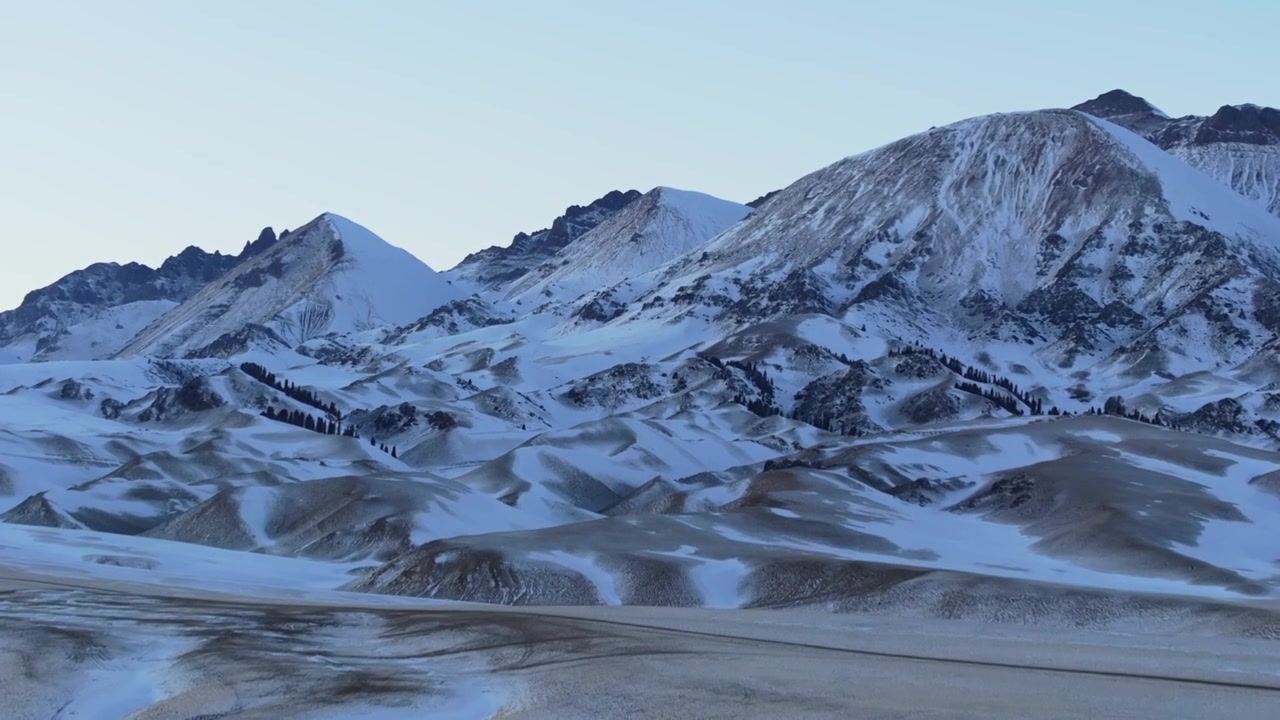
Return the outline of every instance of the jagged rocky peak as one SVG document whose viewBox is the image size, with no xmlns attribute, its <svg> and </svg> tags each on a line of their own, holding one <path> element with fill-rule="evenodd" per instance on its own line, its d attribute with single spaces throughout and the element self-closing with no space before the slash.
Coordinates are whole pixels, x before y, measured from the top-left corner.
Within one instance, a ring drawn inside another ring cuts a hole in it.
<svg viewBox="0 0 1280 720">
<path fill-rule="evenodd" d="M 121 350 L 121 356 L 152 354 L 178 356 L 207 353 L 207 348 L 242 346 L 246 328 L 257 326 L 271 332 L 258 332 L 257 337 L 270 337 L 272 347 L 283 341 L 289 348 L 326 334 L 357 332 L 380 326 L 407 324 L 460 296 L 447 281 L 408 252 L 390 244 L 362 226 L 333 213 L 325 213 L 221 277 L 147 327 Z"/>
<path fill-rule="evenodd" d="M 781 190 L 772 190 L 746 203 L 746 206 L 753 209 L 757 209 L 777 194 Z"/>
<path fill-rule="evenodd" d="M 135 262 L 123 263 L 96 263 L 68 274 L 52 284 L 28 293 L 18 308 L 0 314 L 0 362 L 22 362 L 30 360 L 93 359 L 109 356 L 142 327 L 172 307 L 195 294 L 201 287 L 276 243 L 275 233 L 267 227 L 237 255 L 228 255 L 191 246 L 165 260 L 156 268 Z"/>
<path fill-rule="evenodd" d="M 1122 89 L 1115 89 L 1102 94 L 1093 99 L 1075 106 L 1071 108 L 1101 118 L 1112 118 L 1133 115 L 1154 115 L 1166 118 L 1165 114 L 1144 98 L 1132 94 Z"/>
<path fill-rule="evenodd" d="M 1211 116 L 1168 117 L 1143 100 L 1118 90 L 1072 108 L 1127 128 L 1242 194 L 1259 202 L 1273 214 L 1280 215 L 1280 110 L 1249 104 L 1223 106 Z"/>
<path fill-rule="evenodd" d="M 632 202 L 552 257 L 509 285 L 508 298 L 538 302 L 540 298 L 576 299 L 588 292 L 639 276 L 700 247 L 751 212 L 747 206 L 701 193 L 658 186 Z"/>
<path fill-rule="evenodd" d="M 1198 142 L 1234 142 L 1258 145 L 1280 145 L 1280 110 L 1251 104 L 1223 106 L 1204 122 L 1196 138 Z"/>
<path fill-rule="evenodd" d="M 584 206 L 572 205 L 547 228 L 530 233 L 519 232 L 508 246 L 493 246 L 469 255 L 447 274 L 451 277 L 473 282 L 484 288 L 495 288 L 518 278 L 603 222 L 641 196 L 638 190 L 619 191 L 614 190 Z"/>
<path fill-rule="evenodd" d="M 262 229 L 259 234 L 257 240 L 246 242 L 240 256 L 242 258 L 246 258 L 258 255 L 264 252 L 274 245 L 279 239 L 272 227 L 269 226 Z M 289 231 L 285 230 L 280 237 L 287 235 Z"/>
</svg>

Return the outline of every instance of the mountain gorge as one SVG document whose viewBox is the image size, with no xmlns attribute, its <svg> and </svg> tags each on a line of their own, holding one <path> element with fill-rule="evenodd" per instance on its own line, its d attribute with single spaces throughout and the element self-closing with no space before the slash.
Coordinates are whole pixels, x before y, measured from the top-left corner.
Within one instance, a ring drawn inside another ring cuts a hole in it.
<svg viewBox="0 0 1280 720">
<path fill-rule="evenodd" d="M 30 296 L 0 320 L 9 364 L 1 366 L 0 521 L 70 533 L 116 533 L 145 548 L 160 540 L 273 557 L 334 580 L 328 589 L 510 604 L 802 607 L 1077 624 L 1097 628 L 1231 615 L 1233 632 L 1277 633 L 1275 620 L 1229 613 L 1224 603 L 1280 596 L 1269 528 L 1280 516 L 1280 188 L 1271 166 L 1276 111 L 1242 105 L 1206 118 L 1170 119 L 1138 97 L 1117 91 L 1075 108 L 987 115 L 933 129 L 836 162 L 746 205 L 669 187 L 613 193 L 567 211 L 548 228 L 475 253 L 441 273 L 351 221 L 329 212 L 277 239 L 266 233 L 235 259 L 190 249 L 157 269 L 94 265 Z M 97 345 L 76 340 L 127 313 Z M 147 579 L 146 559 L 134 558 L 130 577 Z"/>
</svg>

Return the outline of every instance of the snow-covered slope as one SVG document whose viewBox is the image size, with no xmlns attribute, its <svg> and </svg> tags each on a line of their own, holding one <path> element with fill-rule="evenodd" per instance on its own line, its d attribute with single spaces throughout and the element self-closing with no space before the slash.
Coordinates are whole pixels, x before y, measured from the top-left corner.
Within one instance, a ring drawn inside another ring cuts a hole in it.
<svg viewBox="0 0 1280 720">
<path fill-rule="evenodd" d="M 461 285 L 481 289 L 494 289 L 519 278 L 548 260 L 559 251 L 641 196 L 637 190 L 619 191 L 614 190 L 584 206 L 572 205 L 547 228 L 531 233 L 518 233 L 508 246 L 493 246 L 469 255 L 457 266 L 446 273 L 448 279 Z"/>
<path fill-rule="evenodd" d="M 1114 90 L 1074 108 L 1131 129 L 1167 151 L 1266 207 L 1273 214 L 1280 216 L 1280 110 L 1249 104 L 1223 106 L 1211 116 L 1192 116 L 1170 118 L 1146 101 L 1121 90 Z"/>
<path fill-rule="evenodd" d="M 1004 342 L 1037 350 L 1044 362 L 1058 365 L 1134 350 L 1180 353 L 1194 363 L 1240 363 L 1280 330 L 1280 319 L 1268 309 L 1280 263 L 1280 222 L 1253 203 L 1122 128 L 1071 110 L 985 116 L 932 130 L 839 162 L 798 181 L 701 250 L 666 268 L 653 291 L 637 299 L 673 298 L 651 313 L 670 315 L 710 307 L 718 320 L 763 321 L 783 312 L 817 312 L 879 327 L 899 337 L 945 347 L 952 342 Z"/>
<path fill-rule="evenodd" d="M 56 322 L 41 325 L 40 329 L 22 335 L 7 342 L 0 350 L 0 364 L 33 361 L 80 360 L 112 357 L 137 333 L 178 304 L 172 300 L 140 300 L 123 304 L 101 308 L 59 308 Z M 72 317 L 81 318 L 69 324 L 62 324 Z"/>
<path fill-rule="evenodd" d="M 747 215 L 751 210 L 747 206 L 695 192 L 659 187 L 639 198 L 563 249 L 549 260 L 508 286 L 506 297 L 527 304 L 538 304 L 550 298 L 569 302 L 590 291 L 638 276 L 696 249 Z"/>
<path fill-rule="evenodd" d="M 409 253 L 391 245 L 363 227 L 334 214 L 325 214 L 300 228 L 266 252 L 202 288 L 197 294 L 144 329 L 118 353 L 122 356 L 153 354 L 180 356 L 193 353 L 208 355 L 220 353 L 219 340 L 238 348 L 234 336 L 256 325 L 265 328 L 290 347 L 325 334 L 353 332 L 386 325 L 407 323 L 460 296 L 450 283 Z"/>
<path fill-rule="evenodd" d="M 270 227 L 263 229 L 256 240 L 247 243 L 239 255 L 208 253 L 196 247 L 189 247 L 154 269 L 137 263 L 97 263 L 71 273 L 49 286 L 29 292 L 17 309 L 0 313 L 0 363 L 69 359 L 77 360 L 109 357 L 116 352 L 139 330 L 228 270 L 271 247 L 278 239 Z"/>
</svg>

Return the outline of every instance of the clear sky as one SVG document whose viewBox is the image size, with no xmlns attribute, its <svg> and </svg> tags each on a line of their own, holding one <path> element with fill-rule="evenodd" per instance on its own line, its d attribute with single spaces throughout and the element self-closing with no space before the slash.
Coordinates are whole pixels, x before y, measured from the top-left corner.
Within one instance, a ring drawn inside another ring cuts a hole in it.
<svg viewBox="0 0 1280 720">
<path fill-rule="evenodd" d="M 437 2 L 398 0 L 0 0 L 0 239 L 0 309 L 15 306 L 24 293 L 94 261 L 157 262 L 189 245 L 235 252 L 263 226 L 295 227 L 326 210 L 346 215 L 443 270 L 471 251 L 545 226 L 568 205 L 585 203 L 609 190 L 669 185 L 745 202 L 843 157 L 929 127 L 988 112 L 1068 106 L 1118 86 L 1145 97 L 1172 115 L 1210 113 L 1222 104 L 1248 102 L 1280 107 L 1280 3 L 1273 0 L 1076 0 L 1064 4 L 1019 0 L 723 0 L 654 0 L 626 3 L 571 0 Z"/>
</svg>

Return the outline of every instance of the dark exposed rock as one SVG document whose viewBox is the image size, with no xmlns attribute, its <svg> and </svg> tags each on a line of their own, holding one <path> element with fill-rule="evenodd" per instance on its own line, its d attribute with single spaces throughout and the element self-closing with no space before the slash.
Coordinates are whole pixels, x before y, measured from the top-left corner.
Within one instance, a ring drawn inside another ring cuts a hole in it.
<svg viewBox="0 0 1280 720">
<path fill-rule="evenodd" d="M 431 328 L 438 328 L 451 335 L 478 328 L 488 327 L 510 323 L 511 319 L 500 315 L 490 306 L 482 300 L 475 296 L 451 302 L 437 308 L 422 318 L 406 326 L 398 328 L 389 335 L 387 342 L 393 343 L 409 335 Z"/>
<path fill-rule="evenodd" d="M 886 300 L 903 299 L 907 297 L 909 293 L 906 286 L 896 275 L 889 273 L 871 281 L 861 288 L 854 298 L 851 304 L 855 306 L 877 300 Z"/>
<path fill-rule="evenodd" d="M 563 396 L 565 400 L 582 407 L 591 406 L 610 408 L 618 407 L 634 399 L 656 399 L 664 393 L 664 389 L 652 380 L 651 375 L 656 371 L 652 365 L 637 363 L 625 363 L 596 374 L 575 383 Z"/>
<path fill-rule="evenodd" d="M 1158 112 L 1143 100 L 1119 91 L 1112 92 L 1073 108 L 1125 127 L 1223 181 L 1244 195 L 1259 199 L 1274 214 L 1280 214 L 1280 190 L 1275 171 L 1280 160 L 1280 110 L 1249 104 L 1221 106 L 1213 115 L 1170 118 Z"/>
<path fill-rule="evenodd" d="M 571 206 L 546 229 L 530 233 L 519 232 L 508 247 L 493 246 L 467 256 L 458 267 L 483 285 L 494 287 L 518 278 L 547 260 L 560 250 L 598 225 L 642 195 L 638 190 L 630 190 L 625 192 L 613 191 L 585 206 Z"/>
<path fill-rule="evenodd" d="M 188 359 L 211 358 L 226 358 L 243 353 L 251 349 L 286 349 L 290 346 L 277 333 L 265 326 L 253 323 L 245 325 L 242 329 L 224 334 L 210 344 L 188 353 L 184 356 Z"/>
<path fill-rule="evenodd" d="M 592 298 L 581 305 L 573 312 L 572 316 L 586 321 L 604 323 L 609 322 L 621 316 L 626 310 L 626 306 L 612 298 L 612 293 L 607 293 Z"/>
<path fill-rule="evenodd" d="M 847 370 L 812 381 L 795 395 L 794 418 L 818 427 L 845 434 L 863 434 L 883 429 L 870 420 L 863 402 L 863 394 L 868 390 L 883 389 L 887 384 L 864 361 L 853 361 Z"/>
<path fill-rule="evenodd" d="M 138 413 L 137 419 L 142 422 L 162 421 L 187 412 L 201 412 L 216 409 L 226 405 L 226 400 L 214 390 L 206 377 L 200 376 L 189 380 L 177 388 L 169 387 L 161 388 L 154 393 L 150 404 Z M 108 410 L 103 406 L 104 413 Z"/>
<path fill-rule="evenodd" d="M 92 400 L 95 396 L 92 389 L 75 380 L 68 379 L 61 386 L 59 392 L 59 398 L 64 400 L 83 401 Z"/>
<path fill-rule="evenodd" d="M 905 378 L 920 380 L 938 377 L 948 372 L 934 356 L 923 353 L 912 353 L 904 356 L 895 364 L 894 369 L 895 373 Z"/>
<path fill-rule="evenodd" d="M 1107 92 L 1090 101 L 1074 106 L 1073 109 L 1093 115 L 1097 117 L 1108 118 L 1128 115 L 1151 114 L 1157 113 L 1155 107 L 1145 99 L 1131 94 L 1121 89 L 1115 89 Z"/>
<path fill-rule="evenodd" d="M 999 478 L 992 482 L 988 487 L 949 509 L 958 512 L 966 511 L 993 512 L 1017 508 L 1035 499 L 1036 479 L 1027 473 L 1018 473 L 1013 475 Z"/>
<path fill-rule="evenodd" d="M 1208 403 L 1190 413 L 1173 417 L 1170 421 L 1171 426 L 1181 430 L 1206 434 L 1227 433 L 1245 434 L 1250 432 L 1254 426 L 1249 420 L 1246 410 L 1237 400 L 1230 398 Z"/>
<path fill-rule="evenodd" d="M 711 275 L 701 275 L 690 284 L 678 288 L 671 296 L 670 303 L 676 305 L 704 305 L 709 307 L 724 308 L 734 303 L 734 299 L 721 292 L 711 291 L 707 287 L 711 279 Z"/>
<path fill-rule="evenodd" d="M 1280 145 L 1280 110 L 1249 104 L 1236 106 L 1227 105 L 1222 107 L 1198 127 L 1193 141 L 1198 144 L 1205 144 L 1221 142 L 1230 142 L 1260 145 Z"/>
<path fill-rule="evenodd" d="M 227 403 L 217 392 L 213 390 L 207 378 L 200 377 L 192 380 L 179 387 L 175 394 L 175 399 L 179 406 L 189 411 L 198 412 L 215 409 L 223 406 Z"/>
<path fill-rule="evenodd" d="M 747 203 L 746 206 L 755 209 L 759 208 L 770 199 L 779 193 L 781 190 L 773 190 Z"/>
<path fill-rule="evenodd" d="M 789 366 L 796 370 L 811 375 L 828 373 L 834 364 L 846 364 L 850 362 L 847 357 L 838 356 L 826 348 L 811 343 L 807 343 L 794 347 L 790 347 L 786 349 L 790 360 Z"/>
<path fill-rule="evenodd" d="M 283 238 L 288 232 L 287 230 L 278 238 L 272 227 L 265 227 L 259 234 L 258 238 L 252 242 L 247 242 L 240 255 L 241 259 L 255 256 L 261 254 L 275 245 L 278 240 Z"/>
<path fill-rule="evenodd" d="M 832 294 L 826 283 L 810 270 L 801 269 L 790 273 L 779 282 L 765 277 L 752 278 L 742 285 L 739 300 L 725 310 L 723 316 L 742 321 L 765 319 L 783 315 L 808 314 L 831 314 L 833 309 L 830 298 Z"/>
<path fill-rule="evenodd" d="M 959 478 L 953 478 L 946 480 L 934 480 L 926 478 L 921 478 L 890 488 L 887 493 L 899 499 L 922 507 L 932 505 L 945 497 L 947 493 L 974 486 L 973 481 L 966 481 Z"/>
<path fill-rule="evenodd" d="M 929 390 L 916 394 L 904 401 L 901 410 L 904 416 L 913 423 L 921 424 L 952 419 L 958 417 L 961 407 L 960 401 L 948 386 Z"/>
<path fill-rule="evenodd" d="M 1146 318 L 1129 307 L 1118 301 L 1113 301 L 1103 308 L 1097 317 L 1100 323 L 1113 327 L 1142 328 L 1146 322 Z"/>
<path fill-rule="evenodd" d="M 383 406 L 370 410 L 357 410 L 350 413 L 346 422 L 360 430 L 363 435 L 379 438 L 385 438 L 405 432 L 419 425 L 420 420 L 436 430 L 445 431 L 458 426 L 458 420 L 453 414 L 443 411 L 434 411 L 423 414 L 414 406 L 408 402 L 395 406 Z"/>
<path fill-rule="evenodd" d="M 456 427 L 459 425 L 457 418 L 453 414 L 443 411 L 433 411 L 426 416 L 428 424 L 433 428 L 440 431 L 447 431 Z"/>
<path fill-rule="evenodd" d="M 35 335 L 46 350 L 51 346 L 60 328 L 101 310 L 133 302 L 163 300 L 183 302 L 206 284 L 219 277 L 246 259 L 263 251 L 275 243 L 274 235 L 266 228 L 256 241 L 248 243 L 240 255 L 224 255 L 219 252 L 208 253 L 197 247 L 190 247 L 167 259 L 157 268 L 135 263 L 97 263 L 71 273 L 50 285 L 28 293 L 18 308 L 0 314 L 0 345 L 23 336 Z"/>
<path fill-rule="evenodd" d="M 99 409 L 102 416 L 107 419 L 118 419 L 125 406 L 123 402 L 110 398 L 105 398 L 101 401 Z"/>
</svg>

